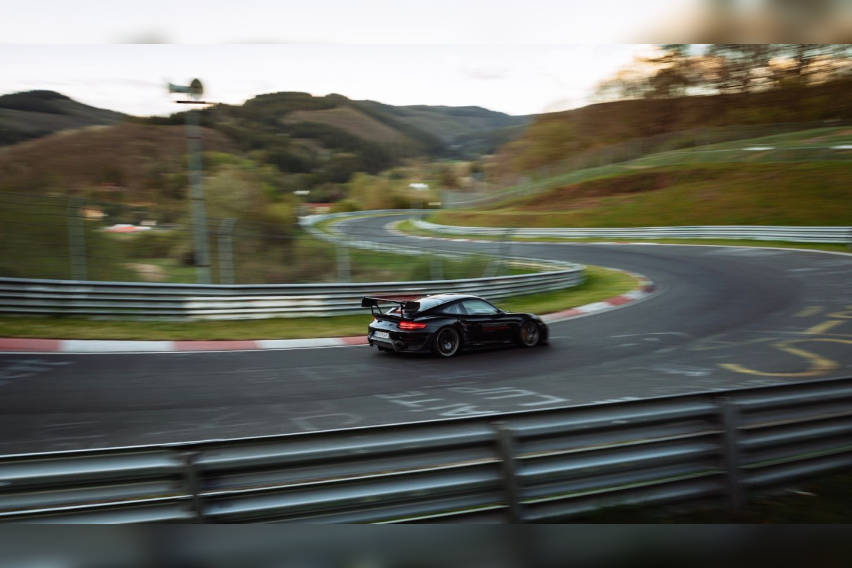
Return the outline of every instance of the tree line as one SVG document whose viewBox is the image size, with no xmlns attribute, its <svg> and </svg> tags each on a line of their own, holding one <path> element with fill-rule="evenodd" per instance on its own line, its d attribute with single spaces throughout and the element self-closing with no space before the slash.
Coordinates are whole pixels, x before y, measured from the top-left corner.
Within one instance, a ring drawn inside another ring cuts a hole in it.
<svg viewBox="0 0 852 568">
<path fill-rule="evenodd" d="M 630 64 L 622 68 L 613 76 L 601 82 L 596 88 L 596 98 L 600 101 L 649 98 L 670 98 L 684 96 L 758 92 L 775 88 L 811 86 L 852 77 L 852 46 L 845 44 L 712 44 L 706 45 L 662 44 L 657 46 L 654 54 L 637 58 Z"/>
</svg>

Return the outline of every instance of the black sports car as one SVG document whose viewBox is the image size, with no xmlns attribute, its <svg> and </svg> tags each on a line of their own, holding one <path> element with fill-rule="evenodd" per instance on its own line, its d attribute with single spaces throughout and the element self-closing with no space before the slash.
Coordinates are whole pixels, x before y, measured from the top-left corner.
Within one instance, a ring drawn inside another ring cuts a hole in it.
<svg viewBox="0 0 852 568">
<path fill-rule="evenodd" d="M 432 352 L 442 357 L 452 357 L 461 349 L 513 343 L 526 347 L 531 347 L 548 342 L 548 327 L 540 318 L 534 314 L 504 312 L 485 300 L 475 296 L 459 294 L 436 294 L 422 297 L 416 300 L 403 300 L 387 298 L 366 297 L 362 298 L 361 306 L 370 308 L 374 319 L 368 328 L 368 342 L 382 351 L 409 352 Z M 379 307 L 379 303 L 394 303 L 394 307 L 383 312 Z"/>
</svg>

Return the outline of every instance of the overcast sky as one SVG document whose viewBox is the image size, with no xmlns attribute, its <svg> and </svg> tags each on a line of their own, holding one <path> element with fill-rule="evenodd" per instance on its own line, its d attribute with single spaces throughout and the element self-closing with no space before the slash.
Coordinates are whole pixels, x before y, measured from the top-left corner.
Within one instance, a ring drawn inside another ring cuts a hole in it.
<svg viewBox="0 0 852 568">
<path fill-rule="evenodd" d="M 238 104 L 257 94 L 286 90 L 322 95 L 334 92 L 356 99 L 368 98 L 391 104 L 477 105 L 513 114 L 530 114 L 586 105 L 596 83 L 654 43 L 702 41 L 744 42 L 785 41 L 824 42 L 847 38 L 852 25 L 851 11 L 839 9 L 844 1 L 816 2 L 805 0 L 431 0 L 26 0 L 0 0 L 0 94 L 31 89 L 54 89 L 89 104 L 141 115 L 174 113 L 176 106 L 166 93 L 165 81 L 185 82 L 197 76 L 207 85 L 209 100 Z"/>
<path fill-rule="evenodd" d="M 512 114 L 529 114 L 584 106 L 596 83 L 649 47 L 637 45 L 489 45 L 241 44 L 217 45 L 13 45 L 0 45 L 0 93 L 37 89 L 56 90 L 91 105 L 139 115 L 166 114 L 180 110 L 166 91 L 167 80 L 186 85 L 192 77 L 199 77 L 207 88 L 205 100 L 238 104 L 258 94 L 280 91 L 302 91 L 317 95 L 338 93 L 354 99 L 371 99 L 390 104 L 475 105 Z"/>
<path fill-rule="evenodd" d="M 476 105 L 512 114 L 531 114 L 587 105 L 595 84 L 647 48 L 635 43 L 620 43 L 641 25 L 651 26 L 675 17 L 679 10 L 702 0 L 644 0 L 640 3 L 611 0 L 360 0 L 206 0 L 202 2 L 176 2 L 172 0 L 31 0 L 10 6 L 7 0 L 0 0 L 6 6 L 0 18 L 0 94 L 33 89 L 53 89 L 87 104 L 139 115 L 166 114 L 180 110 L 166 92 L 166 82 L 185 83 L 197 76 L 207 86 L 206 100 L 238 104 L 258 94 L 280 91 L 300 91 L 318 95 L 338 93 L 354 99 L 371 99 L 390 104 Z"/>
</svg>

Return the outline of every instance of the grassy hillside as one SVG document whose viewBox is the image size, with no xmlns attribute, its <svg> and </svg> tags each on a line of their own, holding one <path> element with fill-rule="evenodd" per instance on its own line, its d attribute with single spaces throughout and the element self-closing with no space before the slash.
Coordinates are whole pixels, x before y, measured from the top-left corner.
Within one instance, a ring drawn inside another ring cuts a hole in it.
<svg viewBox="0 0 852 568">
<path fill-rule="evenodd" d="M 314 201 L 336 201 L 344 196 L 343 186 L 357 171 L 373 174 L 402 165 L 413 158 L 426 159 L 462 157 L 475 158 L 520 134 L 520 129 L 528 120 L 523 117 L 514 117 L 476 107 L 431 107 L 427 106 L 397 107 L 370 101 L 357 101 L 335 94 L 319 97 L 297 92 L 282 92 L 256 96 L 242 105 L 218 105 L 201 111 L 202 124 L 223 133 L 234 142 L 240 151 L 250 154 L 256 161 L 274 166 L 286 177 L 284 184 L 293 190 L 310 189 Z M 178 125 L 184 121 L 184 113 L 178 113 L 168 117 L 153 117 L 139 120 L 149 124 Z"/>
<path fill-rule="evenodd" d="M 610 227 L 739 224 L 794 225 L 852 225 L 852 168 L 849 161 L 780 164 L 732 163 L 652 167 L 631 173 L 616 173 L 561 186 L 551 191 L 520 199 L 486 211 L 443 211 L 433 216 L 434 222 L 459 225 L 530 227 Z"/>
<path fill-rule="evenodd" d="M 523 129 L 530 121 L 532 117 L 522 116 L 512 116 L 473 106 L 456 107 L 418 105 L 397 107 L 369 101 L 358 101 L 360 108 L 370 108 L 436 137 L 444 144 L 444 153 L 452 157 L 463 158 L 471 158 L 482 154 L 494 152 L 499 146 L 521 135 Z"/>
<path fill-rule="evenodd" d="M 755 93 L 681 97 L 668 99 L 629 100 L 597 104 L 569 111 L 539 115 L 521 137 L 505 145 L 499 152 L 497 172 L 504 175 L 517 173 L 554 165 L 566 160 L 575 159 L 586 153 L 637 139 L 646 141 L 641 153 L 705 144 L 696 130 L 718 128 L 734 125 L 773 125 L 777 127 L 794 123 L 852 119 L 852 79 L 811 87 L 791 87 Z"/>
<path fill-rule="evenodd" d="M 102 125 L 115 124 L 125 117 L 120 113 L 93 107 L 77 102 L 62 94 L 51 91 L 30 91 L 0 96 L 0 145 L 10 144 L 47 135 L 60 130 L 73 129 L 94 125 Z"/>
<path fill-rule="evenodd" d="M 128 203 L 157 202 L 163 199 L 183 200 L 186 193 L 186 141 L 184 128 L 179 126 L 157 126 L 123 123 L 112 126 L 102 126 L 57 133 L 41 138 L 0 148 L 0 191 L 31 193 L 57 192 L 62 193 L 73 191 L 80 195 L 103 200 Z M 235 145 L 219 132 L 207 129 L 202 134 L 205 151 L 234 151 Z"/>
<path fill-rule="evenodd" d="M 596 178 L 628 174 L 654 167 L 678 165 L 697 165 L 719 163 L 781 163 L 835 160 L 842 161 L 852 160 L 852 126 L 816 128 L 754 138 L 742 139 L 684 149 L 646 154 L 638 158 L 599 166 L 568 170 L 564 173 L 547 173 L 526 179 L 521 183 L 494 190 L 489 193 L 476 196 L 469 207 L 480 209 L 498 209 L 508 206 L 511 200 L 530 197 L 546 191 Z M 464 201 L 466 196 L 461 192 L 454 197 Z"/>
<path fill-rule="evenodd" d="M 215 105 L 200 111 L 202 125 L 219 134 L 204 134 L 211 144 L 204 148 L 247 154 L 257 163 L 274 166 L 280 173 L 288 191 L 311 189 L 314 201 L 333 201 L 345 195 L 342 187 L 357 171 L 374 174 L 402 164 L 413 158 L 457 158 L 474 159 L 519 135 L 528 118 L 511 116 L 478 107 L 411 106 L 399 107 L 371 101 L 356 101 L 337 94 L 319 97 L 297 92 L 282 92 L 256 96 L 241 105 Z M 184 112 L 165 117 L 131 117 L 81 104 L 53 91 L 32 91 L 0 96 L 0 146 L 43 137 L 62 130 L 127 122 L 143 126 L 171 127 L 176 134 L 186 121 Z M 126 146 L 140 137 L 140 131 L 126 129 L 91 135 L 81 144 L 76 137 L 63 141 L 69 145 L 100 152 L 115 145 Z M 51 164 L 34 185 L 29 173 L 0 171 L 12 177 L 0 181 L 0 190 L 20 189 L 25 185 L 44 187 L 47 178 L 56 173 L 60 186 L 81 182 L 76 175 L 67 180 Z M 131 187 L 140 185 L 136 170 L 124 176 L 113 172 L 104 174 L 101 166 L 86 159 L 92 173 L 86 183 L 110 182 Z M 40 169 L 41 158 L 29 151 L 15 155 L 23 169 Z M 144 150 L 143 163 L 159 156 L 156 150 Z M 92 138 L 99 136 L 108 143 L 101 148 Z M 51 144 L 51 149 L 65 154 L 62 144 Z M 119 142 L 120 134 L 127 134 L 128 140 Z M 165 162 L 162 168 L 171 171 L 172 165 Z M 170 157 L 174 147 L 167 142 Z M 178 138 L 162 133 L 164 139 Z M 179 150 L 174 156 L 184 161 Z"/>
</svg>

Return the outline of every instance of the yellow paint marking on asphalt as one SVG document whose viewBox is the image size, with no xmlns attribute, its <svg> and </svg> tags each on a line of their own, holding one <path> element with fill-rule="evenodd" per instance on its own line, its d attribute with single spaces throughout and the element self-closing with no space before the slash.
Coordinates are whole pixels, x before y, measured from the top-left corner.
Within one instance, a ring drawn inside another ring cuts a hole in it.
<svg viewBox="0 0 852 568">
<path fill-rule="evenodd" d="M 820 306 L 811 306 L 806 308 L 795 314 L 795 317 L 809 317 L 817 314 L 822 311 L 823 308 Z"/>
<path fill-rule="evenodd" d="M 852 340 L 829 338 L 806 339 L 785 341 L 773 344 L 775 348 L 785 352 L 805 359 L 809 362 L 810 366 L 807 370 L 799 372 L 776 372 L 756 370 L 734 363 L 725 363 L 718 366 L 734 372 L 753 375 L 779 377 L 808 377 L 817 376 L 837 369 L 840 365 L 836 362 L 815 353 L 792 346 L 795 344 L 805 342 L 831 342 L 852 344 Z"/>
<path fill-rule="evenodd" d="M 809 335 L 823 335 L 829 330 L 845 322 L 842 320 L 828 320 L 812 327 L 804 331 L 803 333 Z"/>
<path fill-rule="evenodd" d="M 852 306 L 846 306 L 845 310 L 840 312 L 836 312 L 828 315 L 831 317 L 845 319 L 852 319 Z"/>
</svg>

